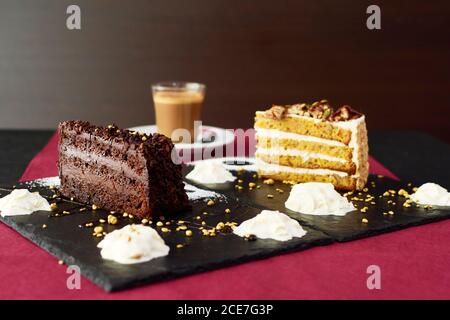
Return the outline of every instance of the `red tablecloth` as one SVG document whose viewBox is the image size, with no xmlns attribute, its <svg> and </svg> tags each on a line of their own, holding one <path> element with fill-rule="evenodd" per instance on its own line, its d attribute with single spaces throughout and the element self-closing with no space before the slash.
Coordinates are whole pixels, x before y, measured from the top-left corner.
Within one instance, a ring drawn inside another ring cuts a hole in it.
<svg viewBox="0 0 450 320">
<path fill-rule="evenodd" d="M 264 299 L 450 299 L 450 220 L 449 220 L 355 241 L 313 248 L 305 251 L 283 255 L 146 286 L 114 293 L 107 293 L 82 277 L 81 290 L 69 290 L 66 285 L 67 275 L 65 267 L 58 264 L 56 259 L 19 235 L 15 231 L 0 223 L 0 299 L 27 299 L 31 298 L 48 299 Z M 24 180 L 56 175 L 56 137 L 53 137 L 45 148 L 31 161 L 22 178 Z M 369 265 L 378 265 L 381 269 L 381 290 L 368 290 L 366 283 L 368 275 L 366 271 Z M 375 160 L 370 158 L 371 172 L 396 177 Z"/>
</svg>

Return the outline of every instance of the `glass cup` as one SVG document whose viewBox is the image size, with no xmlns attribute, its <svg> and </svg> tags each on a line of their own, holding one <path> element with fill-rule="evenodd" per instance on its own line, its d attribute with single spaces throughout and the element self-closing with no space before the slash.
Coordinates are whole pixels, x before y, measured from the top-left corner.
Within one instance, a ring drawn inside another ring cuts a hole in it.
<svg viewBox="0 0 450 320">
<path fill-rule="evenodd" d="M 155 110 L 156 124 L 158 132 L 171 138 L 174 143 L 192 143 L 196 141 L 200 124 L 202 108 L 205 95 L 206 86 L 204 84 L 189 82 L 161 82 L 152 85 L 153 100 Z"/>
</svg>

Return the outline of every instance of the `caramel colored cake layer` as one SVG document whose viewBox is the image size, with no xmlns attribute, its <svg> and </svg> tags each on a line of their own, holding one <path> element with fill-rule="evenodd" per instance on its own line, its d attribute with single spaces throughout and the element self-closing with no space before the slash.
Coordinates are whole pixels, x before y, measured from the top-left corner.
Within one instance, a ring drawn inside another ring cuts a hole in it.
<svg viewBox="0 0 450 320">
<path fill-rule="evenodd" d="M 59 157 L 58 166 L 61 183 L 60 192 L 63 196 L 88 204 L 94 204 L 100 208 L 128 213 L 140 217 L 147 217 L 155 214 L 160 215 L 181 211 L 189 207 L 188 199 L 184 189 L 181 172 L 181 166 L 174 164 L 171 158 L 171 153 L 173 145 L 169 138 L 159 134 L 144 135 L 110 126 L 106 128 L 92 126 L 88 122 L 76 121 L 66 121 L 59 124 Z"/>
<path fill-rule="evenodd" d="M 310 105 L 306 104 L 298 104 L 290 106 L 275 106 L 265 111 L 256 111 L 255 124 L 257 143 L 256 156 L 259 176 L 294 182 L 309 182 L 313 181 L 333 183 L 337 189 L 347 190 L 362 189 L 367 181 L 368 173 L 368 151 L 367 134 L 364 116 L 346 105 L 334 111 L 327 101 L 323 100 Z"/>
</svg>

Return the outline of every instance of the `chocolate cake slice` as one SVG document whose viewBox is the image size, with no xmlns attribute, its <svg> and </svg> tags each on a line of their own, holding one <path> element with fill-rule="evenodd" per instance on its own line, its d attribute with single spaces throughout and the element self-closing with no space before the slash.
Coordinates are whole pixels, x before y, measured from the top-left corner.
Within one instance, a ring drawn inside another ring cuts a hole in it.
<svg viewBox="0 0 450 320">
<path fill-rule="evenodd" d="M 181 166 L 172 161 L 172 150 L 174 146 L 169 138 L 160 134 L 147 135 L 120 129 L 112 125 L 105 127 L 97 127 L 82 121 L 66 121 L 59 124 L 59 157 L 58 166 L 61 183 L 60 192 L 63 196 L 85 203 L 109 210 L 128 213 L 142 218 L 154 215 L 164 215 L 188 209 L 189 204 L 182 179 Z"/>
</svg>

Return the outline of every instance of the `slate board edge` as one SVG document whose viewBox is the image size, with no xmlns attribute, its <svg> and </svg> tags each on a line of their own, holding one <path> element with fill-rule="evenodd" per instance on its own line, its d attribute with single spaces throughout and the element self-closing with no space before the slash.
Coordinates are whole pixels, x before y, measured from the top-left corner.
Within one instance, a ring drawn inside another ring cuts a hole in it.
<svg viewBox="0 0 450 320">
<path fill-rule="evenodd" d="M 237 258 L 233 261 L 227 261 L 225 260 L 214 263 L 210 263 L 206 266 L 199 266 L 194 271 L 191 269 L 187 269 L 187 271 L 180 271 L 169 273 L 162 277 L 161 275 L 148 277 L 144 279 L 131 282 L 125 282 L 122 284 L 107 287 L 103 287 L 106 291 L 111 292 L 132 288 L 148 284 L 152 284 L 178 278 L 185 276 L 193 275 L 209 271 L 221 269 L 227 267 L 235 266 L 253 261 L 276 257 L 284 254 L 303 251 L 312 248 L 319 246 L 326 246 L 334 243 L 333 239 L 324 234 L 326 237 L 312 241 L 312 242 L 286 248 L 282 249 L 275 253 L 264 252 L 251 256 L 244 256 Z M 260 242 L 264 240 L 256 240 Z M 90 279 L 95 283 L 95 280 Z"/>
</svg>

